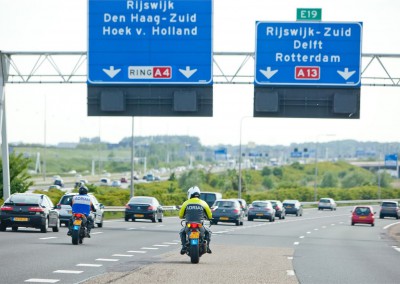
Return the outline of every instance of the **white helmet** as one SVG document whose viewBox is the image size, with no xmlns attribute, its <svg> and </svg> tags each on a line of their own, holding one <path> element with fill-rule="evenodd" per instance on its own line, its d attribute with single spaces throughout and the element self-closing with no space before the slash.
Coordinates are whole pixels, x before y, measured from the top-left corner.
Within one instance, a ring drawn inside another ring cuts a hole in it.
<svg viewBox="0 0 400 284">
<path fill-rule="evenodd" d="M 196 186 L 189 188 L 187 192 L 188 199 L 189 199 L 196 196 L 196 197 L 200 197 L 200 193 L 201 193 L 199 188 Z"/>
</svg>

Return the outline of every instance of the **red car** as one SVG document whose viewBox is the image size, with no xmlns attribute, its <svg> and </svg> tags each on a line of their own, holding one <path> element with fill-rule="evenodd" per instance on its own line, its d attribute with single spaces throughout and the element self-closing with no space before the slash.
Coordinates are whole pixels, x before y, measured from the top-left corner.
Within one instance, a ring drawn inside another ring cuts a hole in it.
<svg viewBox="0 0 400 284">
<path fill-rule="evenodd" d="M 352 213 L 351 220 L 351 225 L 353 225 L 357 223 L 368 224 L 369 224 L 374 227 L 375 218 L 374 213 L 372 206 L 366 206 L 368 205 L 364 206 L 355 206 L 351 212 Z"/>
</svg>

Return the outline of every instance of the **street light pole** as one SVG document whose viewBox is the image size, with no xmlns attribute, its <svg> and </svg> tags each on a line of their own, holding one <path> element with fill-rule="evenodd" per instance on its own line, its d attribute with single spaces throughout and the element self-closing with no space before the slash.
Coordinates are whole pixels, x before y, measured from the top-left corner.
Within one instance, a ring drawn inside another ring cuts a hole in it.
<svg viewBox="0 0 400 284">
<path fill-rule="evenodd" d="M 315 153 L 315 169 L 314 186 L 314 200 L 316 203 L 317 199 L 317 183 L 318 169 L 317 165 L 318 161 L 318 141 L 316 142 Z"/>
<path fill-rule="evenodd" d="M 249 116 L 244 116 L 246 117 L 242 117 L 240 123 L 240 137 L 239 142 L 240 140 L 239 147 L 239 173 L 238 190 L 238 198 L 241 199 L 242 191 L 242 154 L 242 125 L 243 121 L 245 118 L 249 118 Z"/>
<path fill-rule="evenodd" d="M 134 118 L 132 115 L 132 124 L 131 141 L 131 176 L 130 193 L 130 197 L 132 198 L 134 195 Z"/>
</svg>

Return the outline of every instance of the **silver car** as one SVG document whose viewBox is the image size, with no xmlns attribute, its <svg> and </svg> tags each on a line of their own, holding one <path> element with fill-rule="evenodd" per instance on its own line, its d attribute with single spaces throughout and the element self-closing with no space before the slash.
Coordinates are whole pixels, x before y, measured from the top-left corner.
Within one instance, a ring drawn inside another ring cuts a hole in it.
<svg viewBox="0 0 400 284">
<path fill-rule="evenodd" d="M 331 211 L 336 210 L 337 206 L 336 202 L 331 198 L 321 198 L 319 201 L 318 206 L 318 210 L 322 210 L 326 209 L 331 210 Z"/>
<path fill-rule="evenodd" d="M 72 201 L 73 196 L 77 195 L 77 193 L 68 193 L 61 197 L 61 198 L 56 207 L 59 213 L 60 225 L 64 223 L 66 227 L 68 224 L 72 215 L 71 201 Z M 91 212 L 94 222 L 98 227 L 102 227 L 103 225 L 104 213 L 104 205 L 98 202 L 96 198 L 93 194 L 89 193 L 88 196 L 90 197 L 91 201 L 94 206 L 96 210 L 96 212 Z"/>
</svg>

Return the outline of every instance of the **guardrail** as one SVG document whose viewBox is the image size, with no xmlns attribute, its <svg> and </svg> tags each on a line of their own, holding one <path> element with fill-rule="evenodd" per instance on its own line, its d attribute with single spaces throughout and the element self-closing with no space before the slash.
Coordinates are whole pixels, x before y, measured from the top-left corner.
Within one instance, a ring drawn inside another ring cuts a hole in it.
<svg viewBox="0 0 400 284">
<path fill-rule="evenodd" d="M 105 206 L 104 211 L 111 212 L 121 212 L 125 211 L 125 206 Z M 165 211 L 175 211 L 179 210 L 177 206 L 162 206 L 164 212 Z"/>
</svg>

